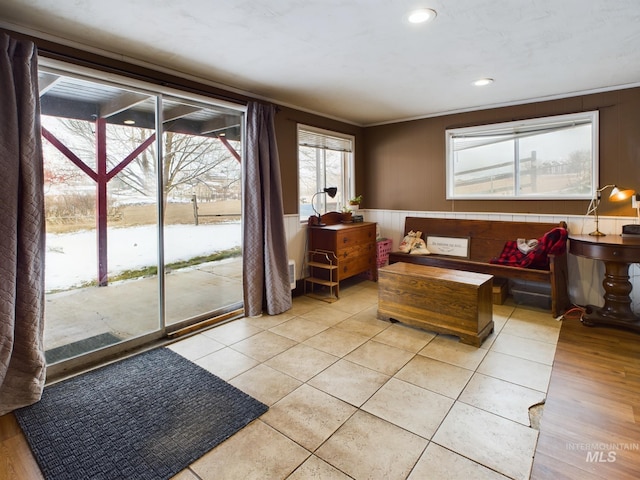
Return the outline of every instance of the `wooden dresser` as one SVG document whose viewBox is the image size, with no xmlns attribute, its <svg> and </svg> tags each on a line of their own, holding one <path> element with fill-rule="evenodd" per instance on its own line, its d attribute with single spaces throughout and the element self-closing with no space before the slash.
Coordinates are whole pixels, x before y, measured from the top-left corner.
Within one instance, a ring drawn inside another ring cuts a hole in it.
<svg viewBox="0 0 640 480">
<path fill-rule="evenodd" d="M 319 251 L 332 253 L 336 261 L 337 268 L 330 270 L 312 261 L 309 262 L 309 276 L 305 281 L 327 285 L 329 280 L 336 288 L 336 298 L 338 294 L 339 282 L 345 279 L 367 271 L 374 272 L 374 280 L 376 277 L 376 224 L 372 222 L 362 222 L 358 223 L 345 223 L 322 226 L 308 226 L 309 244 L 309 254 Z"/>
</svg>

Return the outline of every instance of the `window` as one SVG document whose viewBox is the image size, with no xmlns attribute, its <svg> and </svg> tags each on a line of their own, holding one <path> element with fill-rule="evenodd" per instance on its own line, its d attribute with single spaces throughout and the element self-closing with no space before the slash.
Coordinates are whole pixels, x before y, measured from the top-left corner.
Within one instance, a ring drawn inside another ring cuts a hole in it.
<svg viewBox="0 0 640 480">
<path fill-rule="evenodd" d="M 598 112 L 588 112 L 520 121 L 446 130 L 447 153 L 447 199 L 591 199 L 598 183 Z"/>
<path fill-rule="evenodd" d="M 354 137 L 352 136 L 298 124 L 298 156 L 299 190 L 299 213 L 301 221 L 306 221 L 310 216 L 315 214 L 314 210 L 322 214 L 328 211 L 339 211 L 354 194 L 353 161 Z M 313 195 L 327 187 L 337 187 L 338 191 L 333 199 L 326 195 Z"/>
</svg>

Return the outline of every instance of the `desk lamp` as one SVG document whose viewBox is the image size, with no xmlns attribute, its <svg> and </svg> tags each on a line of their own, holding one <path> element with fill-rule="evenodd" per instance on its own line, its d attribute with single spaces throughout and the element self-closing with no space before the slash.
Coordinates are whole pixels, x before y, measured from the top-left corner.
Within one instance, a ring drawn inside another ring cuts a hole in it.
<svg viewBox="0 0 640 480">
<path fill-rule="evenodd" d="M 595 236 L 605 236 L 606 234 L 599 231 L 599 226 L 598 209 L 601 199 L 601 193 L 608 188 L 612 188 L 609 198 L 610 201 L 621 201 L 632 197 L 635 193 L 635 191 L 630 189 L 621 189 L 614 184 L 610 184 L 596 190 L 595 194 L 590 203 L 587 215 L 593 212 L 595 217 L 595 223 L 596 229 L 588 235 Z"/>
<path fill-rule="evenodd" d="M 321 191 L 316 193 L 312 196 L 311 203 L 313 209 L 316 214 L 318 221 L 316 225 L 318 226 L 322 226 L 326 225 L 322 222 L 321 216 L 315 208 L 315 197 L 320 194 L 327 194 L 330 198 L 334 198 L 337 193 L 337 187 L 326 187 Z"/>
</svg>

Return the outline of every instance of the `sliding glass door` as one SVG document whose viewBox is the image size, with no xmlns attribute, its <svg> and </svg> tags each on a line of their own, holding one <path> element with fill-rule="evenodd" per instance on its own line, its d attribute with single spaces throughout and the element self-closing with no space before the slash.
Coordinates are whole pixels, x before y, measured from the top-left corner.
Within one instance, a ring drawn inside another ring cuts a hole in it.
<svg viewBox="0 0 640 480">
<path fill-rule="evenodd" d="M 45 173 L 44 189 L 47 228 L 46 273 L 45 345 L 47 364 L 81 363 L 86 356 L 94 358 L 164 336 L 170 323 L 174 329 L 242 306 L 240 241 L 241 223 L 241 156 L 243 112 L 204 101 L 180 99 L 140 88 L 45 67 L 39 72 Z"/>
</svg>

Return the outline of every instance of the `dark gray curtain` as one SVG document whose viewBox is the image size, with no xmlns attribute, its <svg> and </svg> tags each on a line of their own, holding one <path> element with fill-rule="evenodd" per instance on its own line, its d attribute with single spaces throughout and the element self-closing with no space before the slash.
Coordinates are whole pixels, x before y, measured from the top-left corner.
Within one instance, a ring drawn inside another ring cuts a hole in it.
<svg viewBox="0 0 640 480">
<path fill-rule="evenodd" d="M 43 340 L 44 284 L 44 241 L 43 165 L 40 126 L 37 61 L 36 46 L 31 42 L 14 39 L 0 32 L 0 270 L 0 415 L 38 401 L 44 386 L 46 368 Z"/>
<path fill-rule="evenodd" d="M 273 315 L 281 313 L 291 308 L 291 293 L 288 275 L 288 261 L 279 161 L 274 126 L 275 106 L 250 102 L 248 106 L 247 119 L 247 154 L 243 190 L 244 194 L 243 211 L 244 230 L 243 235 L 243 270 L 245 315 L 256 316 L 261 314 L 265 307 L 268 314 Z"/>
</svg>

